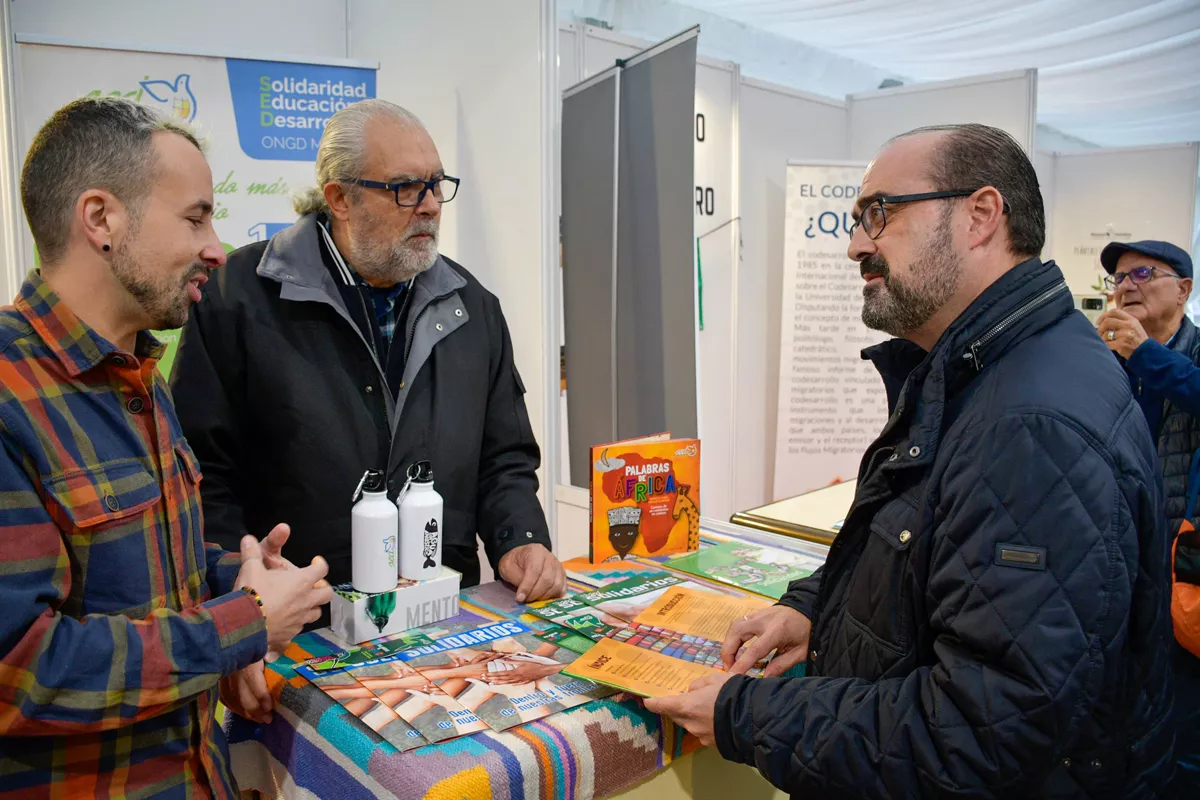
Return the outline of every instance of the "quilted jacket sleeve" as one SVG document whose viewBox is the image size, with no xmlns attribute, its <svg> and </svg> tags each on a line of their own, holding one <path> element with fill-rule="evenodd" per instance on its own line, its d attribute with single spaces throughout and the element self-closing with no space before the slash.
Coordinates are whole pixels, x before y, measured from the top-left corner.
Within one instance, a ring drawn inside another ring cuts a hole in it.
<svg viewBox="0 0 1200 800">
<path fill-rule="evenodd" d="M 788 587 L 788 591 L 780 598 L 778 604 L 786 606 L 803 614 L 812 622 L 817 595 L 819 591 L 821 576 L 824 570 L 823 565 L 807 577 L 791 582 Z"/>
<path fill-rule="evenodd" d="M 1136 523 L 1157 500 L 1144 476 L 1123 475 L 1104 444 L 1095 442 L 1068 422 L 1047 414 L 1009 415 L 963 438 L 940 483 L 930 543 L 923 604 L 934 636 L 932 661 L 899 678 L 869 681 L 856 678 L 730 679 L 716 703 L 716 740 L 724 757 L 756 766 L 775 785 L 799 796 L 875 798 L 944 797 L 1018 797 L 1021 785 L 1037 785 L 1072 746 L 1099 695 L 1107 653 L 1119 652 L 1126 634 L 1138 558 Z M 1044 549 L 1044 570 L 999 564 L 997 548 L 1001 543 Z"/>
</svg>

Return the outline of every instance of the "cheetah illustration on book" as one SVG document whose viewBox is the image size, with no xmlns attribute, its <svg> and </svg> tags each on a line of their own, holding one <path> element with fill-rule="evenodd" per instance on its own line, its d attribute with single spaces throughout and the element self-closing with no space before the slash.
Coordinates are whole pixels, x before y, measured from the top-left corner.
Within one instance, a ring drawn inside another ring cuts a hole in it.
<svg viewBox="0 0 1200 800">
<path fill-rule="evenodd" d="M 641 515 L 641 509 L 635 506 L 622 506 L 608 510 L 609 532 L 609 540 L 618 555 L 620 560 L 624 560 L 634 546 L 639 536 Z"/>
<path fill-rule="evenodd" d="M 676 520 L 686 517 L 688 528 L 687 550 L 691 552 L 699 549 L 700 531 L 700 517 L 698 509 L 694 502 L 689 496 L 691 486 L 680 484 L 677 487 L 677 494 L 672 516 Z"/>
<path fill-rule="evenodd" d="M 437 519 L 431 519 L 425 527 L 422 555 L 425 557 L 424 568 L 432 568 L 437 565 L 433 557 L 437 555 L 440 539 Z"/>
</svg>

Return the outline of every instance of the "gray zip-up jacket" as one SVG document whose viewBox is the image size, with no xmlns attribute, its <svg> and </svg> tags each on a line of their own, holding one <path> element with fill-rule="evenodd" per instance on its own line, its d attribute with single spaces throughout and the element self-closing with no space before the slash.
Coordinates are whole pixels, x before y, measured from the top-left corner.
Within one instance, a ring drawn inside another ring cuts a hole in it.
<svg viewBox="0 0 1200 800">
<path fill-rule="evenodd" d="M 235 550 L 246 531 L 262 537 L 279 521 L 293 527 L 285 554 L 298 564 L 320 554 L 329 561 L 331 583 L 350 580 L 350 514 L 353 491 L 366 469 L 386 469 L 391 498 L 403 488 L 405 471 L 416 460 L 432 461 L 436 488 L 445 500 L 443 543 L 466 552 L 480 535 L 493 567 L 513 547 L 531 543 L 550 544 L 545 517 L 536 495 L 539 452 L 524 405 L 524 387 L 514 363 L 510 336 L 498 301 L 467 270 L 443 257 L 411 282 L 405 315 L 395 332 L 388 365 L 380 362 L 368 331 L 365 308 L 346 302 L 314 216 L 306 216 L 268 241 L 238 249 L 205 287 L 203 301 L 192 309 L 172 372 L 172 390 L 183 429 L 201 464 L 205 539 Z"/>
</svg>

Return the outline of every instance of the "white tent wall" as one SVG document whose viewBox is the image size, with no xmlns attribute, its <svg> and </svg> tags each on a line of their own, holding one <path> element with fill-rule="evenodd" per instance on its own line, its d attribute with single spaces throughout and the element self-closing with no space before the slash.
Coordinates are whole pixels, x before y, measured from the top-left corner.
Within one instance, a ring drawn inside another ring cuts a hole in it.
<svg viewBox="0 0 1200 800">
<path fill-rule="evenodd" d="M 205 5 L 202 14 L 198 7 L 163 3 L 159 0 L 110 0 L 101 4 L 90 0 L 10 0 L 12 21 L 16 33 L 82 39 L 95 43 L 151 45 L 164 52 L 218 51 L 223 54 L 265 58 L 280 54 L 317 59 L 348 58 L 345 3 L 325 0 L 258 0 L 250 3 L 238 0 L 213 0 Z"/>
<path fill-rule="evenodd" d="M 1109 241 L 1166 240 L 1190 250 L 1196 210 L 1196 181 L 1200 145 L 1194 143 L 1169 146 L 1088 150 L 1054 155 L 1052 212 L 1054 221 L 1045 254 L 1061 266 L 1074 294 L 1096 293 L 1094 286 L 1103 276 L 1098 254 Z"/>
<path fill-rule="evenodd" d="M 1036 70 L 980 76 L 958 80 L 916 84 L 853 95 L 848 98 L 850 119 L 849 138 L 849 157 L 854 160 L 870 160 L 881 146 L 892 137 L 918 127 L 933 125 L 972 122 L 990 125 L 1006 131 L 1029 153 L 1033 153 L 1036 121 Z"/>
<path fill-rule="evenodd" d="M 1057 155 L 1053 152 L 1037 149 L 1034 154 L 1033 161 L 1043 199 L 1045 218 L 1046 242 L 1041 256 L 1046 259 L 1054 258 L 1052 247 L 1053 218 L 1057 163 Z"/>
<path fill-rule="evenodd" d="M 846 158 L 848 113 L 844 102 L 743 78 L 740 95 L 740 191 L 742 248 L 737 302 L 737 403 L 733 494 L 735 510 L 745 510 L 771 502 L 774 472 L 781 334 L 781 311 L 779 297 L 783 283 L 785 206 L 788 160 L 803 154 L 804 158 L 838 160 Z"/>
<path fill-rule="evenodd" d="M 527 387 L 526 401 L 534 431 L 548 452 L 541 471 L 543 503 L 553 519 L 545 464 L 557 464 L 557 443 L 546 425 L 548 400 L 558 380 L 557 357 L 552 372 L 543 344 L 551 315 L 549 268 L 557 266 L 553 160 L 558 89 L 554 61 L 557 21 L 553 0 L 449 0 L 432 4 L 383 0 L 256 0 L 212 0 L 200 14 L 195 7 L 144 0 L 113 0 L 102 4 L 81 0 L 15 0 L 11 5 L 13 34 L 64 38 L 127 48 L 269 58 L 355 59 L 378 62 L 377 95 L 407 107 L 423 119 L 437 144 L 447 169 L 463 178 L 463 192 L 444 212 L 442 250 L 472 271 L 502 302 L 512 336 L 515 360 Z M 454 56 L 438 60 L 436 43 L 413 56 L 412 42 L 443 43 Z"/>
</svg>

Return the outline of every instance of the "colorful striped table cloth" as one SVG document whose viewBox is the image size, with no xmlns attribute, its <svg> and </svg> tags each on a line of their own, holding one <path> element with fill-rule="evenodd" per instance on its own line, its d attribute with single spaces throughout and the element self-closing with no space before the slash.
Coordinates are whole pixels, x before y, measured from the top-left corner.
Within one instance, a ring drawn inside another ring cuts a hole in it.
<svg viewBox="0 0 1200 800">
<path fill-rule="evenodd" d="M 699 748 L 698 741 L 673 723 L 645 710 L 640 700 L 625 693 L 593 702 L 502 733 L 485 732 L 401 753 L 292 669 L 297 662 L 341 649 L 317 631 L 299 636 L 280 659 L 267 667 L 268 681 L 277 700 L 274 721 L 264 727 L 228 713 L 225 721 L 234 773 L 241 790 L 256 789 L 272 797 L 362 800 L 384 797 L 439 799 L 487 798 L 588 800 L 615 794 L 646 780 L 678 758 Z M 517 617 L 532 625 L 547 623 L 523 613 L 510 588 L 494 583 L 462 591 L 460 617 L 483 622 Z M 628 578 L 654 566 L 636 563 L 608 564 L 593 568 L 577 560 L 567 563 L 572 578 L 570 592 L 588 591 L 596 584 Z M 722 536 L 705 536 L 701 543 L 728 540 Z"/>
</svg>

